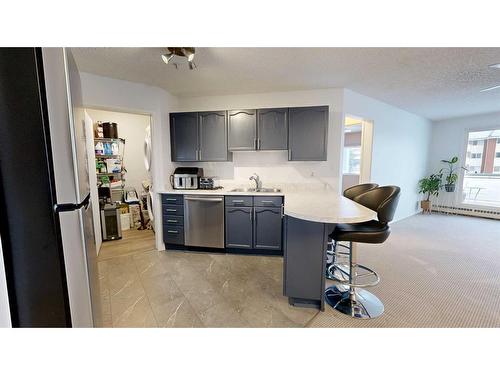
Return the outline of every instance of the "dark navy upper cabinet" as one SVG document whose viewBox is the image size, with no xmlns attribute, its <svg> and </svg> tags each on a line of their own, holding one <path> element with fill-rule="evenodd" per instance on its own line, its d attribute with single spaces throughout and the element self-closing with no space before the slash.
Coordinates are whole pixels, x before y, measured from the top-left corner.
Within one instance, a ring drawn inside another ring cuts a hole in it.
<svg viewBox="0 0 500 375">
<path fill-rule="evenodd" d="M 179 162 L 184 161 L 198 161 L 198 118 L 197 113 L 172 113 L 170 116 L 170 128 L 171 150 L 171 160 Z"/>
<path fill-rule="evenodd" d="M 227 123 L 225 111 L 214 111 L 210 112 L 170 113 L 170 119 L 171 159 L 176 162 L 191 161 L 226 161 L 231 159 L 227 150 Z"/>
<path fill-rule="evenodd" d="M 251 249 L 253 238 L 252 213 L 253 207 L 226 207 L 225 216 L 226 247 L 244 249 Z"/>
<path fill-rule="evenodd" d="M 288 108 L 273 108 L 269 109 L 257 109 L 257 150 L 287 150 L 288 146 Z"/>
<path fill-rule="evenodd" d="M 261 207 L 255 207 L 254 210 L 253 233 L 254 237 L 254 249 L 271 250 L 281 250 L 282 246 L 281 242 L 282 238 L 282 215 L 281 208 Z"/>
<path fill-rule="evenodd" d="M 216 112 L 202 112 L 198 114 L 199 118 L 199 161 L 228 161 L 227 136 L 226 111 L 218 111 Z"/>
<path fill-rule="evenodd" d="M 236 151 L 255 150 L 257 146 L 257 141 L 256 110 L 252 109 L 248 110 L 234 110 L 228 111 L 228 147 L 229 151 Z"/>
<path fill-rule="evenodd" d="M 315 107 L 289 108 L 289 125 L 288 129 L 289 151 L 288 159 L 291 161 L 323 161 L 327 160 L 327 145 L 329 114 L 329 106 L 319 106 Z"/>
</svg>

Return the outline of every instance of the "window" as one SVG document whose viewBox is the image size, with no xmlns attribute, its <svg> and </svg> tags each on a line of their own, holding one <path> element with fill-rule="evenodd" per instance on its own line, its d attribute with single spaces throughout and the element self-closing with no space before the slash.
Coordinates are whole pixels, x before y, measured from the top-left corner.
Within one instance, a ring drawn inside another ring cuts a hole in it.
<svg viewBox="0 0 500 375">
<path fill-rule="evenodd" d="M 361 150 L 361 146 L 353 146 L 351 147 L 344 147 L 343 162 L 343 174 L 360 174 Z"/>
<path fill-rule="evenodd" d="M 463 203 L 493 207 L 500 207 L 500 125 L 497 129 L 489 130 L 473 131 L 468 133 L 467 149 L 465 153 L 465 161 L 464 166 L 466 170 L 463 176 L 462 184 L 462 195 L 461 199 Z M 456 171 L 460 175 L 460 170 Z"/>
</svg>

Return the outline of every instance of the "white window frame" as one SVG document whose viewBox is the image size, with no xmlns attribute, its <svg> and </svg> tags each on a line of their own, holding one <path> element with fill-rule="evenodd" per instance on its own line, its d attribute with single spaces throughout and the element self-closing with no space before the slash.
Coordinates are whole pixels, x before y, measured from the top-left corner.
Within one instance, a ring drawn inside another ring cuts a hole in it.
<svg viewBox="0 0 500 375">
<path fill-rule="evenodd" d="M 500 129 L 500 125 L 472 128 L 465 128 L 464 140 L 462 144 L 462 149 L 460 154 L 462 159 L 459 172 L 459 177 L 458 181 L 460 182 L 458 187 L 455 191 L 455 195 L 454 200 L 456 206 L 463 206 L 463 207 L 480 209 L 489 208 L 492 210 L 500 210 L 500 207 L 480 204 L 467 203 L 463 201 L 463 187 L 465 175 L 465 171 L 461 168 L 465 166 L 466 161 L 468 144 L 469 138 L 469 133 L 474 132 L 489 131 L 496 130 Z"/>
</svg>

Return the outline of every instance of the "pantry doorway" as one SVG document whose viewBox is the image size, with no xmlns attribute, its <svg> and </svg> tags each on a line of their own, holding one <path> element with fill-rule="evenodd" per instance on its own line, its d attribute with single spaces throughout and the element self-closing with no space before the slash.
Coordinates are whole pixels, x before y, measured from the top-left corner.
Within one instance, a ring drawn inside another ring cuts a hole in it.
<svg viewBox="0 0 500 375">
<path fill-rule="evenodd" d="M 151 122 L 151 116 L 147 114 L 130 113 L 86 108 L 86 119 L 89 177 L 91 188 L 91 194 L 96 245 L 98 256 L 108 256 L 102 252 L 117 254 L 121 252 L 125 255 L 129 246 L 124 246 L 135 239 L 139 239 L 143 242 L 154 244 L 154 234 L 152 221 L 148 212 L 152 212 L 151 202 L 148 198 L 152 179 L 146 154 L 145 145 L 150 134 Z"/>
</svg>

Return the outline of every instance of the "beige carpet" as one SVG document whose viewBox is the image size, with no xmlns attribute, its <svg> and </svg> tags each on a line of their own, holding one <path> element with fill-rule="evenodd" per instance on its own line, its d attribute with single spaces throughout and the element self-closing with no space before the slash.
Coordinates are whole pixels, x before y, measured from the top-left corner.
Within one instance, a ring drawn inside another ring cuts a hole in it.
<svg viewBox="0 0 500 375">
<path fill-rule="evenodd" d="M 500 327 L 500 221 L 442 214 L 418 215 L 393 224 L 392 234 L 384 245 L 359 245 L 358 261 L 378 271 L 381 277 L 380 284 L 370 289 L 382 300 L 385 306 L 385 314 L 377 319 L 367 320 L 356 320 L 342 315 L 328 306 L 308 323 L 310 327 Z"/>
</svg>

